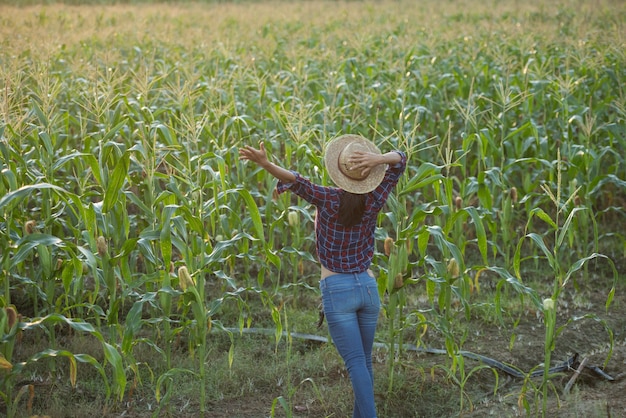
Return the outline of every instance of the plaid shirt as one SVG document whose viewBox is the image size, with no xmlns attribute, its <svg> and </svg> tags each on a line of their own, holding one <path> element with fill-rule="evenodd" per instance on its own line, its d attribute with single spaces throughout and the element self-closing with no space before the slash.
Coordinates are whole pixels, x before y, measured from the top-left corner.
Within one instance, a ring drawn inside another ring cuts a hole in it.
<svg viewBox="0 0 626 418">
<path fill-rule="evenodd" d="M 317 210 L 315 221 L 316 247 L 319 260 L 324 267 L 335 273 L 359 273 L 368 269 L 371 263 L 374 252 L 375 232 L 378 214 L 406 168 L 406 155 L 400 151 L 395 151 L 402 157 L 400 162 L 387 168 L 384 178 L 380 185 L 367 195 L 365 211 L 361 222 L 353 227 L 347 228 L 338 223 L 338 212 L 342 190 L 335 187 L 325 187 L 317 185 L 304 178 L 298 172 L 293 172 L 296 177 L 296 181 L 291 183 L 279 182 L 277 186 L 278 194 L 289 190 L 315 206 Z"/>
</svg>

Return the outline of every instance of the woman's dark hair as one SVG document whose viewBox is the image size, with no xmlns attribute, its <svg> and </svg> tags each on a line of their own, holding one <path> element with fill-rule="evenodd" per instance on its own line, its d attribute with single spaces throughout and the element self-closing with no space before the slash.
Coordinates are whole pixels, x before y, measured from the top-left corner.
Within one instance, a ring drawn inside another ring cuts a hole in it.
<svg viewBox="0 0 626 418">
<path fill-rule="evenodd" d="M 356 194 L 345 191 L 340 195 L 340 200 L 338 216 L 339 223 L 346 228 L 353 227 L 361 222 L 365 210 L 367 195 L 365 194 Z"/>
</svg>

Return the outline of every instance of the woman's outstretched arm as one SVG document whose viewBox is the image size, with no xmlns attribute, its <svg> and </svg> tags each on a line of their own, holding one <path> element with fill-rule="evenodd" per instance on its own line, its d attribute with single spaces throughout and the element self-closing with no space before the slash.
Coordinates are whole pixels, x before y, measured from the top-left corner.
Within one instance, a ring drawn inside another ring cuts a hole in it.
<svg viewBox="0 0 626 418">
<path fill-rule="evenodd" d="M 260 142 L 258 150 L 250 146 L 246 146 L 239 149 L 239 159 L 251 161 L 255 163 L 279 180 L 286 183 L 291 183 L 295 181 L 296 177 L 293 172 L 292 172 L 269 161 L 264 147 L 264 143 Z"/>
</svg>

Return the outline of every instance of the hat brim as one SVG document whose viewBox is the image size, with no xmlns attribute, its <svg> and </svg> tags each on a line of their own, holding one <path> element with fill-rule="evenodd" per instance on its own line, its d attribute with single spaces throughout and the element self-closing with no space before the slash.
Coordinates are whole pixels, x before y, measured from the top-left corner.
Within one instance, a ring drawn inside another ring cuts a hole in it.
<svg viewBox="0 0 626 418">
<path fill-rule="evenodd" d="M 365 178 L 361 180 L 353 179 L 343 174 L 339 166 L 339 157 L 343 149 L 349 144 L 356 142 L 360 144 L 370 152 L 380 154 L 382 153 L 375 144 L 369 140 L 360 136 L 348 134 L 336 138 L 327 144 L 324 157 L 324 162 L 329 176 L 336 186 L 346 191 L 357 194 L 364 194 L 373 191 L 382 181 L 385 175 L 386 169 L 386 165 L 379 165 L 371 169 L 369 175 Z"/>
</svg>

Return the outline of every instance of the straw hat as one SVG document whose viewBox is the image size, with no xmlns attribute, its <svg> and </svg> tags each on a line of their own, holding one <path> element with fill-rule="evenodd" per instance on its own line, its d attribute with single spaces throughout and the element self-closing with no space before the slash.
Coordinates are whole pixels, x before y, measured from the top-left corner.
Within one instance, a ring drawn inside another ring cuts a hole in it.
<svg viewBox="0 0 626 418">
<path fill-rule="evenodd" d="M 351 164 L 348 163 L 348 158 L 356 151 L 361 151 L 381 154 L 381 152 L 375 144 L 369 140 L 357 135 L 343 135 L 332 140 L 327 146 L 325 151 L 324 162 L 328 173 L 332 181 L 340 188 L 346 191 L 357 194 L 363 194 L 368 193 L 375 189 L 382 181 L 386 171 L 386 167 L 384 164 L 373 167 L 367 176 L 363 176 L 360 170 L 351 170 Z"/>
</svg>

